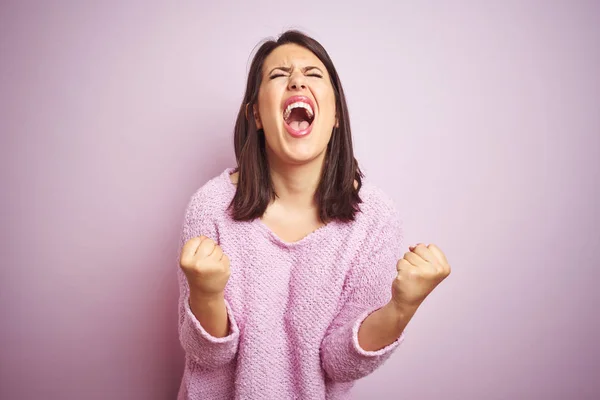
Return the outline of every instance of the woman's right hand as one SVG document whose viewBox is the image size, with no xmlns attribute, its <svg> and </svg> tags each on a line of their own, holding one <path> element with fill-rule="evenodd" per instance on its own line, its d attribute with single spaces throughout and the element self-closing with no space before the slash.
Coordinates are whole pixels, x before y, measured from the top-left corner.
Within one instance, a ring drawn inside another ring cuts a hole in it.
<svg viewBox="0 0 600 400">
<path fill-rule="evenodd" d="M 222 297 L 226 285 L 230 275 L 230 261 L 227 255 L 225 255 L 220 247 L 211 239 L 205 236 L 200 236 L 188 240 L 185 244 L 182 249 L 180 260 L 180 265 L 188 281 L 191 295 L 209 298 Z"/>
</svg>

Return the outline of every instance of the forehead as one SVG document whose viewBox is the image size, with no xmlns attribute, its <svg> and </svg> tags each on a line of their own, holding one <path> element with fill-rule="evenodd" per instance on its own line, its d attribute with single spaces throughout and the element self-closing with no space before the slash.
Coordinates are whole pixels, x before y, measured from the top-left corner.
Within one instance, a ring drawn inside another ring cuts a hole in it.
<svg viewBox="0 0 600 400">
<path fill-rule="evenodd" d="M 294 44 L 284 44 L 273 50 L 265 60 L 263 67 L 263 72 L 268 72 L 273 68 L 282 66 L 285 67 L 290 67 L 292 66 L 301 68 L 305 66 L 315 66 L 321 68 L 323 72 L 327 72 L 325 67 L 318 57 L 309 50 L 301 46 Z"/>
</svg>

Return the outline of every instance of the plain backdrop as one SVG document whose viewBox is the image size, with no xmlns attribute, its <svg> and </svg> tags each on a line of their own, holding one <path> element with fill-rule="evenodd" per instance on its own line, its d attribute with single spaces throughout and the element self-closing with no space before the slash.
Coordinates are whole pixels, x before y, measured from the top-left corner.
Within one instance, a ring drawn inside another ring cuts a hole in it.
<svg viewBox="0 0 600 400">
<path fill-rule="evenodd" d="M 333 58 L 347 94 L 357 157 L 368 178 L 394 197 L 405 220 L 406 244 L 435 243 L 446 252 L 454 273 L 426 301 L 408 327 L 406 342 L 385 365 L 356 384 L 355 399 L 600 399 L 600 292 L 597 285 L 600 278 L 600 3 L 596 1 L 373 1 L 319 2 L 115 1 L 100 2 L 54 1 L 3 1 L 0 5 L 0 171 L 1 177 L 0 398 L 8 400 L 51 399 L 174 400 L 182 374 L 183 356 L 177 337 L 176 253 L 185 205 L 196 188 L 234 163 L 232 132 L 253 50 L 264 38 L 276 36 L 289 28 L 298 28 L 320 40 Z"/>
</svg>

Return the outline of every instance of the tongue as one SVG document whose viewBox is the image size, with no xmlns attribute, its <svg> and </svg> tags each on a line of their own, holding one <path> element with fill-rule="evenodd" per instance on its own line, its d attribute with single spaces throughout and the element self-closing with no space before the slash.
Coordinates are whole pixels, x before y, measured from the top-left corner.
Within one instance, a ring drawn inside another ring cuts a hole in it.
<svg viewBox="0 0 600 400">
<path fill-rule="evenodd" d="M 293 130 L 297 131 L 301 131 L 307 129 L 309 126 L 310 125 L 308 121 L 291 121 L 289 124 L 289 125 Z"/>
</svg>

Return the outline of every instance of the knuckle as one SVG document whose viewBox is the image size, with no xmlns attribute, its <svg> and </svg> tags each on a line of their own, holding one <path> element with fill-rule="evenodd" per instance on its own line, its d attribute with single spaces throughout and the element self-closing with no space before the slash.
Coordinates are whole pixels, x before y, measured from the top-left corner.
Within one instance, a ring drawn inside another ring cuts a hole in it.
<svg viewBox="0 0 600 400">
<path fill-rule="evenodd" d="M 186 256 L 185 252 L 180 255 L 179 262 L 181 266 L 189 265 L 189 256 Z"/>
<path fill-rule="evenodd" d="M 209 255 L 212 249 L 212 245 L 211 247 L 209 242 L 205 245 L 206 242 L 203 242 L 200 246 L 197 251 L 197 255 L 202 256 L 200 257 L 205 257 Z"/>
<path fill-rule="evenodd" d="M 200 247 L 210 247 L 212 242 L 212 240 L 208 238 L 206 238 L 200 242 Z"/>
<path fill-rule="evenodd" d="M 422 272 L 417 268 L 411 268 L 410 270 L 409 268 L 408 274 L 411 279 L 420 279 L 422 276 Z"/>
</svg>

